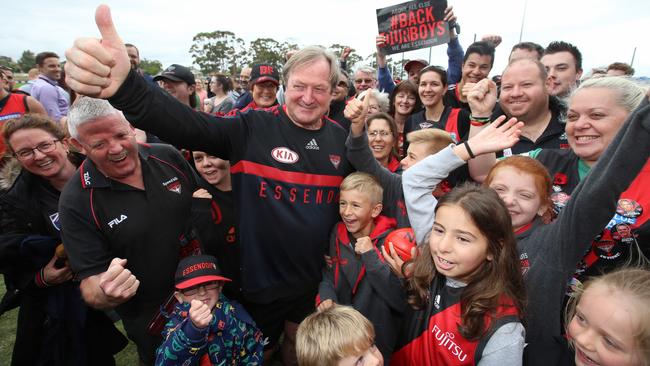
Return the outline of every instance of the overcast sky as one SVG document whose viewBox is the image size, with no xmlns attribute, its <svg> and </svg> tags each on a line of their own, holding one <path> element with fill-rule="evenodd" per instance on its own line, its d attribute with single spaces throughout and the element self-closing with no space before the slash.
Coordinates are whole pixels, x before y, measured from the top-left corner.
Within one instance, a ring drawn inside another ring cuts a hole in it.
<svg viewBox="0 0 650 366">
<path fill-rule="evenodd" d="M 277 1 L 116 0 L 106 2 L 111 6 L 114 22 L 123 40 L 137 45 L 143 58 L 160 60 L 164 66 L 174 63 L 189 65 L 192 61 L 188 51 L 194 35 L 203 31 L 226 30 L 249 42 L 257 38 L 272 38 L 280 42 L 287 41 L 301 45 L 320 44 L 326 46 L 336 43 L 350 45 L 364 57 L 374 52 L 374 38 L 377 32 L 375 9 L 400 3 L 402 1 L 373 0 Z M 522 41 L 533 41 L 545 46 L 552 40 L 564 40 L 578 46 L 583 55 L 583 67 L 586 72 L 593 67 L 605 66 L 614 61 L 631 62 L 634 48 L 637 47 L 634 65 L 636 76 L 650 76 L 650 46 L 648 42 L 650 15 L 648 0 L 624 0 L 616 2 L 601 0 L 528 0 Z M 57 2 L 38 0 L 5 0 L 3 5 L 0 38 L 0 53 L 18 60 L 23 50 L 28 49 L 36 53 L 47 50 L 57 52 L 61 56 L 78 36 L 99 36 L 94 23 L 94 10 L 99 3 L 83 0 L 69 0 Z M 492 74 L 500 74 L 505 66 L 512 45 L 518 42 L 525 0 L 494 0 L 488 1 L 464 0 L 452 2 L 461 28 L 460 40 L 465 49 L 476 37 L 489 33 L 501 34 L 504 41 L 498 48 Z M 431 59 L 434 64 L 446 65 L 446 46 L 433 47 Z M 407 52 L 405 58 L 429 58 L 429 49 Z"/>
</svg>

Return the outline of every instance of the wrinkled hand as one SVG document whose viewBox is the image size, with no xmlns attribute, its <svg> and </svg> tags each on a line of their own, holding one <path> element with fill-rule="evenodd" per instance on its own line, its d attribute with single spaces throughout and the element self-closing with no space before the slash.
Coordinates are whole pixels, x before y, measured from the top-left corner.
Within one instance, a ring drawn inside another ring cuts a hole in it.
<svg viewBox="0 0 650 366">
<path fill-rule="evenodd" d="M 65 66 L 66 82 L 72 89 L 81 94 L 101 98 L 108 98 L 114 95 L 126 78 L 130 69 L 130 62 L 125 47 L 114 26 L 109 7 L 101 4 L 96 10 L 95 21 L 100 32 L 102 39 L 88 38 L 80 38 L 75 41 L 73 47 L 66 51 L 67 62 Z"/>
<path fill-rule="evenodd" d="M 101 274 L 99 278 L 99 285 L 107 298 L 114 303 L 123 303 L 135 295 L 140 283 L 140 282 L 131 272 L 131 271 L 125 268 L 127 261 L 126 259 L 114 258 L 111 262 L 107 271 Z"/>
<path fill-rule="evenodd" d="M 490 44 L 495 48 L 499 46 L 500 45 L 502 41 L 502 37 L 498 35 L 492 34 L 489 34 L 482 36 L 481 41 L 484 41 Z"/>
<path fill-rule="evenodd" d="M 203 188 L 199 188 L 201 189 L 197 189 L 193 194 L 192 197 L 196 198 L 211 199 L 212 197 L 210 193 L 205 189 Z"/>
<path fill-rule="evenodd" d="M 477 117 L 489 117 L 492 113 L 497 101 L 497 88 L 495 83 L 491 80 L 486 78 L 472 85 L 471 89 L 466 93 L 468 102 L 470 106 L 472 116 Z"/>
<path fill-rule="evenodd" d="M 63 267 L 58 269 L 55 267 L 55 263 L 58 258 L 55 254 L 51 259 L 46 265 L 43 269 L 43 279 L 47 284 L 52 285 L 57 285 L 73 279 L 73 274 L 70 268 L 67 264 Z"/>
<path fill-rule="evenodd" d="M 525 124 L 522 122 L 518 122 L 516 118 L 510 118 L 507 122 L 503 123 L 506 117 L 502 115 L 493 122 L 484 128 L 477 134 L 467 141 L 474 153 L 477 155 L 499 151 L 511 147 L 518 142 L 521 134 L 521 129 Z"/>
<path fill-rule="evenodd" d="M 323 301 L 318 305 L 317 310 L 319 312 L 321 312 L 331 307 L 335 304 L 331 299 L 327 299 Z"/>
<path fill-rule="evenodd" d="M 355 245 L 355 253 L 360 254 L 362 254 L 369 251 L 373 249 L 373 244 L 370 238 L 371 237 L 366 236 L 364 237 L 358 238 Z"/>
<path fill-rule="evenodd" d="M 202 329 L 208 326 L 212 320 L 213 315 L 210 308 L 203 302 L 194 298 L 191 302 L 189 311 L 189 315 L 190 319 L 196 328 Z"/>
</svg>

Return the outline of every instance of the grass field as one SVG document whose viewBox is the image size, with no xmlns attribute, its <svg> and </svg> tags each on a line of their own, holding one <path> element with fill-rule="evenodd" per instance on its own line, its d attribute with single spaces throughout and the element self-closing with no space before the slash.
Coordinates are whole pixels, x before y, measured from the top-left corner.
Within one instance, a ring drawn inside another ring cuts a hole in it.
<svg viewBox="0 0 650 366">
<path fill-rule="evenodd" d="M 18 309 L 15 309 L 0 316 L 0 366 L 5 366 L 10 365 L 13 346 L 15 338 Z M 118 354 L 116 356 L 116 364 L 120 366 L 129 366 L 138 364 L 137 354 L 135 346 L 131 341 L 128 346 Z M 5 289 L 4 282 L 2 276 L 0 276 L 0 298 L 4 297 Z M 117 326 L 120 331 L 125 332 L 120 321 Z"/>
</svg>

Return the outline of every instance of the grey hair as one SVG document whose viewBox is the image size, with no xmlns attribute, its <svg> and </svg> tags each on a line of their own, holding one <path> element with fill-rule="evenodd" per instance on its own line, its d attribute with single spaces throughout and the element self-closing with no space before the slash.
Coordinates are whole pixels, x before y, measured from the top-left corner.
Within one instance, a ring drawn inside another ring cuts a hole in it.
<svg viewBox="0 0 650 366">
<path fill-rule="evenodd" d="M 329 65 L 330 69 L 329 76 L 330 84 L 332 91 L 336 86 L 339 79 L 339 67 L 337 59 L 334 54 L 319 46 L 308 46 L 295 53 L 285 64 L 283 68 L 282 75 L 285 85 L 287 85 L 292 72 L 297 68 L 311 64 L 319 60 L 325 60 Z"/>
<path fill-rule="evenodd" d="M 76 100 L 69 112 L 67 118 L 67 125 L 70 136 L 78 140 L 78 129 L 80 125 L 98 120 L 98 119 L 116 114 L 116 113 L 123 117 L 122 112 L 114 108 L 108 101 L 101 99 L 97 99 L 89 97 L 84 97 Z"/>
<path fill-rule="evenodd" d="M 377 80 L 377 69 L 367 65 L 359 65 L 355 70 L 353 75 L 356 79 L 356 74 L 359 72 L 369 74 L 374 78 L 372 79 Z"/>
<path fill-rule="evenodd" d="M 389 95 L 386 93 L 380 92 L 379 90 L 375 89 L 370 89 L 369 93 L 377 102 L 379 106 L 381 112 L 387 112 L 389 108 Z"/>
<path fill-rule="evenodd" d="M 582 90 L 592 88 L 599 88 L 611 90 L 613 92 L 617 94 L 617 104 L 629 112 L 631 112 L 638 107 L 645 97 L 646 89 L 645 89 L 635 82 L 626 77 L 612 76 L 597 78 L 591 78 L 582 82 L 578 88 L 576 88 L 569 99 L 569 106 L 573 97 Z"/>
</svg>

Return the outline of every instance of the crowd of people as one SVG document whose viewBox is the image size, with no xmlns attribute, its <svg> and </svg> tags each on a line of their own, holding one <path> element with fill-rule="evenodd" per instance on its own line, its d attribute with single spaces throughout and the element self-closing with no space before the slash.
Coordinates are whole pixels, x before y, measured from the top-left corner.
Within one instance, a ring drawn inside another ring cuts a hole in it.
<svg viewBox="0 0 650 366">
<path fill-rule="evenodd" d="M 240 75 L 195 75 L 188 67 L 174 63 L 153 77 L 139 69 L 139 48 L 120 39 L 107 6 L 97 8 L 96 21 L 102 39 L 80 38 L 66 51 L 65 76 L 56 52 L 39 52 L 30 81 L 16 89 L 12 69 L 0 68 L 0 150 L 0 267 L 7 289 L 0 313 L 19 306 L 12 365 L 115 365 L 115 356 L 131 340 L 136 346 L 140 365 L 485 365 L 650 365 L 650 198 L 647 187 L 650 180 L 650 91 L 628 78 L 635 70 L 619 61 L 583 76 L 581 52 L 573 44 L 555 40 L 546 47 L 522 41 L 511 49 L 508 65 L 499 77 L 489 78 L 501 38 L 491 34 L 463 49 L 452 27 L 447 69 L 414 59 L 403 65 L 409 80 L 395 80 L 386 65 L 384 36 L 376 37 L 378 69 L 362 64 L 348 71 L 347 50 L 339 57 L 314 45 L 288 53 L 283 68 L 260 62 L 241 69 Z M 445 10 L 445 21 L 456 22 L 452 7 Z M 128 339 L 114 325 L 120 318 Z"/>
</svg>

